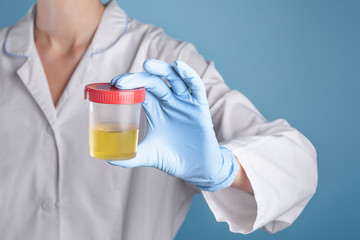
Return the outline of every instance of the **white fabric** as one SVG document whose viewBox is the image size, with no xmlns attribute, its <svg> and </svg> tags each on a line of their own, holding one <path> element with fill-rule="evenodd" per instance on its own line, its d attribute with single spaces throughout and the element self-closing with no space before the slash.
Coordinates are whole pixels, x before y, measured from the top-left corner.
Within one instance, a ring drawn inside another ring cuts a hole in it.
<svg viewBox="0 0 360 240">
<path fill-rule="evenodd" d="M 246 97 L 237 91 L 228 88 L 215 68 L 213 63 L 205 61 L 191 44 L 168 37 L 161 29 L 128 18 L 113 0 L 107 5 L 103 18 L 91 44 L 71 78 L 56 107 L 54 107 L 44 71 L 33 40 L 34 8 L 17 24 L 0 30 L 0 138 L 0 239 L 104 239 L 108 240 L 123 239 L 173 239 L 186 216 L 193 195 L 199 192 L 195 187 L 181 180 L 173 178 L 157 170 L 148 168 L 126 169 L 109 165 L 106 161 L 91 159 L 88 154 L 88 104 L 83 98 L 83 87 L 89 83 L 110 81 L 116 74 L 142 71 L 143 61 L 148 58 L 162 59 L 170 63 L 177 59 L 185 61 L 201 75 L 206 87 L 214 125 L 219 142 L 234 152 L 244 168 L 255 191 L 255 195 L 231 188 L 214 193 L 202 192 L 217 221 L 226 221 L 234 232 L 248 233 L 262 227 L 271 232 L 276 232 L 290 225 L 298 216 L 314 193 L 317 185 L 316 153 L 310 142 L 284 120 L 267 122 Z M 145 122 L 142 114 L 140 136 L 144 136 Z"/>
</svg>

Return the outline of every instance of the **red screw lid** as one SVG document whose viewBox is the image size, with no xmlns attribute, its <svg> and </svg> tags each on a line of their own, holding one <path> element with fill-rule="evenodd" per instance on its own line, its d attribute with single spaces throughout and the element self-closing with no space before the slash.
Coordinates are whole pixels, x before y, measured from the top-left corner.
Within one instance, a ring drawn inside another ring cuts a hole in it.
<svg viewBox="0 0 360 240">
<path fill-rule="evenodd" d="M 84 98 L 92 102 L 108 104 L 131 104 L 140 103 L 145 100 L 145 91 L 144 87 L 140 88 L 126 90 L 122 90 L 112 86 L 108 83 L 95 83 L 93 84 L 89 84 L 85 86 L 84 94 Z"/>
</svg>

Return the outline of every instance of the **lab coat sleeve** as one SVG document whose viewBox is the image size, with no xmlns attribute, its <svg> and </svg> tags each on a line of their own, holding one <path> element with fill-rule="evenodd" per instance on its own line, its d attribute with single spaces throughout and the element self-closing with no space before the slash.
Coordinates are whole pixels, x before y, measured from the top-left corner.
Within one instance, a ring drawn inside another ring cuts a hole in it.
<svg viewBox="0 0 360 240">
<path fill-rule="evenodd" d="M 248 99 L 238 91 L 229 89 L 215 68 L 213 63 L 205 61 L 192 45 L 188 44 L 181 51 L 179 58 L 186 62 L 200 74 L 206 87 L 207 95 L 215 131 L 220 145 L 232 150 L 234 154 L 239 160 L 247 175 L 254 190 L 254 195 L 231 187 L 215 192 L 202 192 L 207 203 L 218 221 L 227 222 L 232 232 L 249 233 L 257 229 L 262 228 L 271 233 L 279 231 L 292 224 L 307 204 L 315 192 L 317 184 L 317 173 L 316 152 L 312 144 L 298 131 L 289 125 L 287 121 L 280 119 L 273 121 L 267 121 Z"/>
</svg>

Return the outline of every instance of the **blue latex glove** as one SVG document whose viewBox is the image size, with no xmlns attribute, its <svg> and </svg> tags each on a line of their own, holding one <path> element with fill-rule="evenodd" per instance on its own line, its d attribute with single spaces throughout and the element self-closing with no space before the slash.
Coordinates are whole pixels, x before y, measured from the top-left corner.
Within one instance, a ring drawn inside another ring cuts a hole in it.
<svg viewBox="0 0 360 240">
<path fill-rule="evenodd" d="M 238 173 L 239 167 L 231 151 L 219 145 L 216 138 L 209 109 L 204 84 L 196 72 L 182 61 L 176 61 L 173 66 L 163 61 L 151 59 L 144 62 L 146 72 L 118 75 L 111 81 L 111 85 L 121 89 L 128 89 L 140 87 L 146 87 L 146 97 L 142 105 L 147 119 L 147 131 L 144 140 L 139 144 L 136 157 L 130 160 L 116 161 L 109 161 L 110 164 L 125 167 L 153 167 L 165 172 L 172 176 L 183 179 L 197 186 L 200 190 L 211 191 L 216 191 L 230 186 Z M 170 83 L 171 88 L 166 84 L 162 78 L 166 79 Z"/>
</svg>

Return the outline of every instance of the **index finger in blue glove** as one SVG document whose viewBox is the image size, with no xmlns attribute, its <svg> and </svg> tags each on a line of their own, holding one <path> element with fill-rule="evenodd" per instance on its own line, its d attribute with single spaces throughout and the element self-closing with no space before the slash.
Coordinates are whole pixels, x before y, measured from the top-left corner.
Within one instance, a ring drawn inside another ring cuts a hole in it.
<svg viewBox="0 0 360 240">
<path fill-rule="evenodd" d="M 121 74 L 116 76 L 111 80 L 110 84 L 111 86 L 115 86 L 118 80 L 123 77 L 134 74 L 132 73 L 123 73 L 125 74 Z"/>
<path fill-rule="evenodd" d="M 157 98 L 162 100 L 166 100 L 172 96 L 172 92 L 165 82 L 158 76 L 143 72 L 138 73 L 118 75 L 113 79 L 112 83 L 116 82 L 115 87 L 122 89 L 131 89 L 141 87 L 143 87 Z"/>
<path fill-rule="evenodd" d="M 155 59 L 149 59 L 144 62 L 143 66 L 146 72 L 156 75 L 157 75 L 169 81 L 172 90 L 176 95 L 180 95 L 186 92 L 188 92 L 188 88 L 184 82 L 183 82 L 178 74 L 173 67 L 173 66 L 166 62 Z"/>
<path fill-rule="evenodd" d="M 200 103 L 203 104 L 208 104 L 206 94 L 205 87 L 199 75 L 189 66 L 185 63 L 179 60 L 178 60 L 174 62 L 174 68 L 181 78 L 190 89 L 193 97 Z"/>
</svg>

